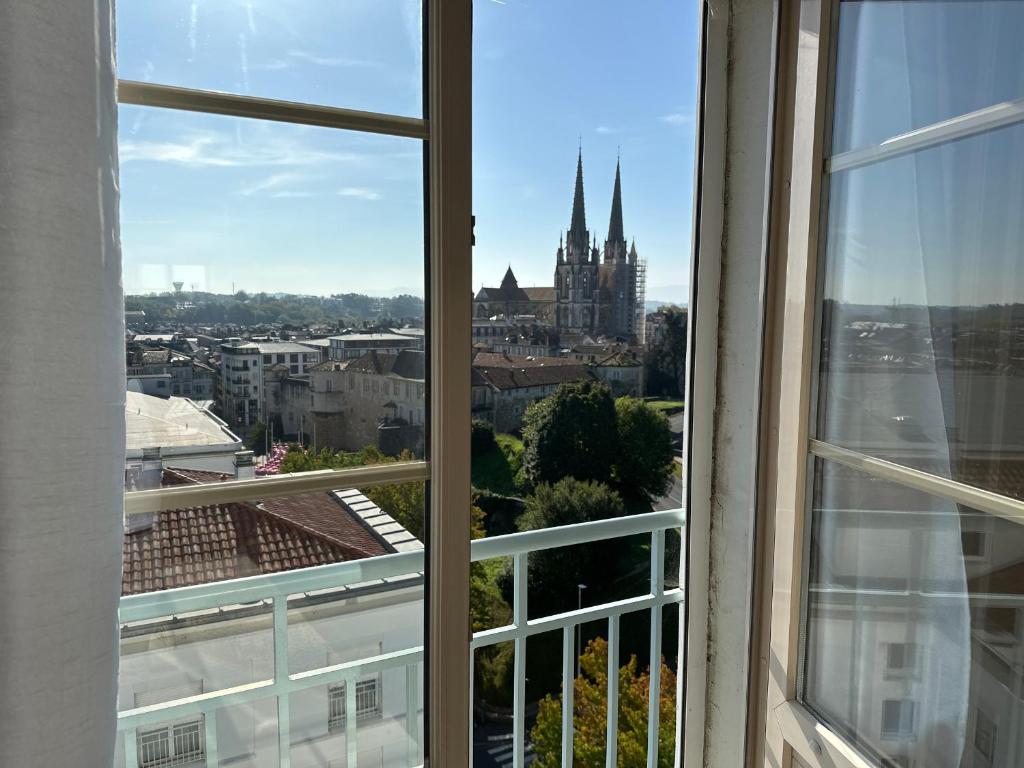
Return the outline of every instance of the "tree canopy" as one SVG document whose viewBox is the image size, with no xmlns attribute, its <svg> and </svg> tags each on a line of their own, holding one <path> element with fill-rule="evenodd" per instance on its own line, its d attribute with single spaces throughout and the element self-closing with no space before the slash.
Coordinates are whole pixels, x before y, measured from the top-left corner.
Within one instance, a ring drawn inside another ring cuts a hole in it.
<svg viewBox="0 0 1024 768">
<path fill-rule="evenodd" d="M 672 435 L 666 416 L 642 401 L 632 397 L 621 397 L 615 401 L 618 449 L 612 475 L 616 483 L 650 499 L 662 496 L 671 486 L 673 454 Z"/>
<path fill-rule="evenodd" d="M 523 421 L 523 470 L 527 481 L 535 485 L 556 482 L 565 476 L 582 480 L 605 480 L 609 478 L 616 453 L 616 418 L 614 402 L 610 389 L 601 382 L 585 381 L 560 385 L 554 394 L 528 406 Z"/>
<path fill-rule="evenodd" d="M 608 644 L 602 637 L 589 642 L 580 659 L 580 675 L 574 681 L 574 718 L 573 763 L 576 768 L 601 768 L 606 764 L 605 751 L 606 745 Z M 620 768 L 646 768 L 648 707 L 650 688 L 650 672 L 640 669 L 636 656 L 631 656 L 629 662 L 618 669 L 619 711 L 616 765 Z M 536 722 L 531 734 L 537 759 L 534 765 L 538 768 L 559 768 L 561 759 L 561 697 L 549 696 L 540 701 Z M 669 768 L 673 765 L 675 741 L 675 675 L 662 660 L 660 668 L 658 767 Z"/>
</svg>

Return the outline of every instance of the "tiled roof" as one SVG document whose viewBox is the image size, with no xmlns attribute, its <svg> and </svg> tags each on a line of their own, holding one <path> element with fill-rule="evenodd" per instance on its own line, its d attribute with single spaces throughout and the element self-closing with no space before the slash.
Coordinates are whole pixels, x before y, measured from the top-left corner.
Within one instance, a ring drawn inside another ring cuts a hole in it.
<svg viewBox="0 0 1024 768">
<path fill-rule="evenodd" d="M 233 475 L 214 471 L 173 467 L 165 467 L 162 471 L 161 485 L 165 486 L 221 482 L 235 479 Z"/>
<path fill-rule="evenodd" d="M 209 505 L 163 511 L 133 518 L 123 538 L 122 594 L 127 595 L 302 568 L 422 548 L 422 543 L 356 489 L 305 494 L 259 501 Z M 165 486 L 233 479 L 224 473 L 166 467 L 162 476 Z"/>
<path fill-rule="evenodd" d="M 125 534 L 123 545 L 122 595 L 128 595 L 332 563 L 352 559 L 339 545 L 288 524 L 246 503 L 231 503 L 174 510 L 167 510 L 154 514 L 151 525 Z"/>
<path fill-rule="evenodd" d="M 332 492 L 319 492 L 263 500 L 258 503 L 259 508 L 320 538 L 329 540 L 349 553 L 348 560 L 386 554 L 391 551 L 377 535 L 348 509 L 341 504 Z"/>
<path fill-rule="evenodd" d="M 539 287 L 527 287 L 523 288 L 529 299 L 532 301 L 554 302 L 555 298 L 555 287 L 537 286 Z"/>
<path fill-rule="evenodd" d="M 509 390 L 535 386 L 544 386 L 585 380 L 595 378 L 587 366 L 581 364 L 528 367 L 486 367 L 474 364 L 473 369 L 487 383 L 499 390 Z"/>
<path fill-rule="evenodd" d="M 548 366 L 581 366 L 578 361 L 567 358 L 539 356 L 512 355 L 503 353 L 496 353 L 482 352 L 477 354 L 473 360 L 473 365 L 484 368 L 495 368 L 499 367 L 512 368 L 528 368 Z"/>
<path fill-rule="evenodd" d="M 356 360 L 349 361 L 347 370 L 366 373 L 374 373 L 380 375 L 393 375 L 403 378 L 423 381 L 425 377 L 425 357 L 424 352 L 416 350 L 403 350 L 396 354 L 373 351 L 368 352 Z"/>
</svg>

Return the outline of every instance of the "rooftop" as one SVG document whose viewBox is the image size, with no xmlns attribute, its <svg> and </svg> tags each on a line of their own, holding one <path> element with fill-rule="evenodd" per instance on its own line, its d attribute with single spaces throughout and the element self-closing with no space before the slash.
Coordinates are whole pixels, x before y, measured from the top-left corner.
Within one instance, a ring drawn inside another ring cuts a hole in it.
<svg viewBox="0 0 1024 768">
<path fill-rule="evenodd" d="M 125 409 L 126 433 L 126 450 L 139 451 L 144 448 L 223 445 L 227 447 L 241 445 L 239 438 L 230 431 L 223 422 L 188 398 L 178 397 L 162 398 L 127 390 Z"/>
</svg>

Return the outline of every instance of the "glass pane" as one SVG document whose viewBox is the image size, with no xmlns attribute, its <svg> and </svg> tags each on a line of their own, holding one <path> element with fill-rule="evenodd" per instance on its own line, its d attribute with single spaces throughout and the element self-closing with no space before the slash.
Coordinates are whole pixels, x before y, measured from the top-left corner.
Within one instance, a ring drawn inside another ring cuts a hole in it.
<svg viewBox="0 0 1024 768">
<path fill-rule="evenodd" d="M 421 3 L 417 0 L 344 0 L 340 3 L 321 0 L 234 0 L 202 3 L 195 0 L 128 1 L 117 4 L 118 66 L 120 78 L 299 102 L 413 116 L 422 115 L 422 30 Z"/>
<path fill-rule="evenodd" d="M 1018 498 L 1024 498 L 1024 256 L 1024 180 L 1019 159 L 1024 155 L 1024 123 L 832 175 L 824 275 L 819 420 L 819 437 L 853 449 Z"/>
<path fill-rule="evenodd" d="M 806 636 L 806 666 L 802 694 L 806 702 L 862 749 L 879 757 L 884 765 L 903 766 L 1008 768 L 1019 765 L 1024 749 L 1024 708 L 1019 695 L 1024 679 L 1019 662 L 1024 626 L 1024 525 L 818 460 L 816 464 L 811 538 Z M 962 543 L 973 536 L 984 543 L 969 553 Z"/>
<path fill-rule="evenodd" d="M 419 140 L 125 105 L 120 109 L 121 220 L 126 319 L 126 491 L 204 485 L 310 470 L 355 467 L 424 457 L 427 419 L 423 145 Z M 282 743 L 296 766 L 324 768 L 345 763 L 351 726 L 356 728 L 358 766 L 418 765 L 422 758 L 424 481 L 399 485 L 347 487 L 275 497 L 213 503 L 193 497 L 156 511 L 131 511 L 125 519 L 122 593 L 129 608 L 159 590 L 160 609 L 121 624 L 120 703 L 121 711 L 207 694 L 256 685 L 254 695 L 208 709 L 206 723 L 195 725 L 196 705 L 188 703 L 150 752 L 163 748 L 175 765 L 205 761 L 218 765 L 277 765 Z M 321 677 L 304 687 L 270 687 L 286 675 L 363 662 L 390 653 L 383 665 L 358 677 L 350 722 Z M 288 580 L 286 627 L 271 609 L 282 579 Z M 277 666 L 275 652 L 288 641 L 287 670 Z M 180 602 L 183 588 L 206 602 L 200 606 Z M 278 697 L 291 697 L 287 717 L 278 720 Z M 219 736 L 206 743 L 208 726 Z"/>
<path fill-rule="evenodd" d="M 851 0 L 840 3 L 840 9 L 833 153 L 880 143 L 883 139 L 1002 102 L 1024 97 L 1024 4 L 1022 0 Z"/>
<path fill-rule="evenodd" d="M 682 508 L 684 495 L 681 457 L 691 232 L 699 4 L 667 0 L 627 5 L 574 0 L 560 3 L 476 3 L 474 7 L 474 181 L 475 246 L 473 255 L 472 478 L 477 511 L 474 535 L 489 537 Z M 530 621 L 650 593 L 651 534 L 644 534 L 530 552 L 526 592 Z M 564 636 L 557 631 L 531 636 L 525 650 L 526 755 L 545 765 L 561 764 L 558 705 L 561 695 Z M 510 726 L 500 713 L 512 703 L 515 653 L 512 644 L 496 644 L 475 652 L 475 764 L 507 765 L 511 759 Z M 610 632 L 606 617 L 579 627 L 568 652 L 590 669 L 573 673 L 586 716 L 577 726 L 589 736 L 578 739 L 576 764 L 604 763 L 604 682 Z M 472 615 L 474 631 L 510 624 L 515 597 L 512 557 L 473 564 Z M 619 638 L 624 690 L 634 691 L 650 681 L 650 618 L 646 612 L 624 616 Z M 620 759 L 644 762 L 647 706 L 626 692 L 621 701 Z M 587 40 L 610 41 L 624 55 L 588 55 L 578 67 L 565 47 Z M 665 569 L 673 586 L 679 579 L 679 534 L 669 530 Z M 665 642 L 666 680 L 674 674 L 677 658 Z M 661 763 L 672 750 L 663 738 Z"/>
</svg>

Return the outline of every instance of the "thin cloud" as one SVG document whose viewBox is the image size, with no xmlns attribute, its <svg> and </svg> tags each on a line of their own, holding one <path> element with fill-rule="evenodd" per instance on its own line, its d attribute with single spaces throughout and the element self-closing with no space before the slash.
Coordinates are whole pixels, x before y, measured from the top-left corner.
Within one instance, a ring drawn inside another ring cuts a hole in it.
<svg viewBox="0 0 1024 768">
<path fill-rule="evenodd" d="M 359 163 L 368 159 L 366 154 L 321 150 L 290 140 L 261 141 L 250 145 L 230 139 L 224 134 L 210 131 L 193 135 L 190 139 L 179 141 L 122 141 L 119 148 L 119 156 L 122 164 L 142 161 L 171 163 L 192 167 L 247 167 L 308 166 L 329 163 Z"/>
<path fill-rule="evenodd" d="M 344 187 L 337 192 L 339 196 L 355 198 L 370 201 L 376 201 L 381 199 L 381 194 L 374 190 L 366 188 L 356 187 Z"/>
<path fill-rule="evenodd" d="M 377 68 L 382 66 L 381 62 L 372 60 L 360 59 L 356 59 L 345 57 L 321 56 L 307 51 L 296 49 L 292 49 L 287 52 L 288 57 L 297 60 L 322 66 L 331 67 Z"/>
<path fill-rule="evenodd" d="M 279 196 L 284 190 L 280 188 L 306 180 L 306 176 L 302 174 L 288 173 L 281 173 L 277 174 L 273 174 L 259 181 L 249 185 L 243 186 L 238 192 L 245 196 L 251 196 L 262 192 L 275 191 L 275 196 Z"/>
<path fill-rule="evenodd" d="M 617 129 L 607 126 L 603 125 L 599 125 L 595 130 L 597 134 L 613 134 L 618 132 Z"/>
<path fill-rule="evenodd" d="M 694 118 L 692 114 L 680 112 L 674 112 L 661 116 L 659 119 L 664 123 L 675 126 L 683 126 L 692 125 Z"/>
</svg>

